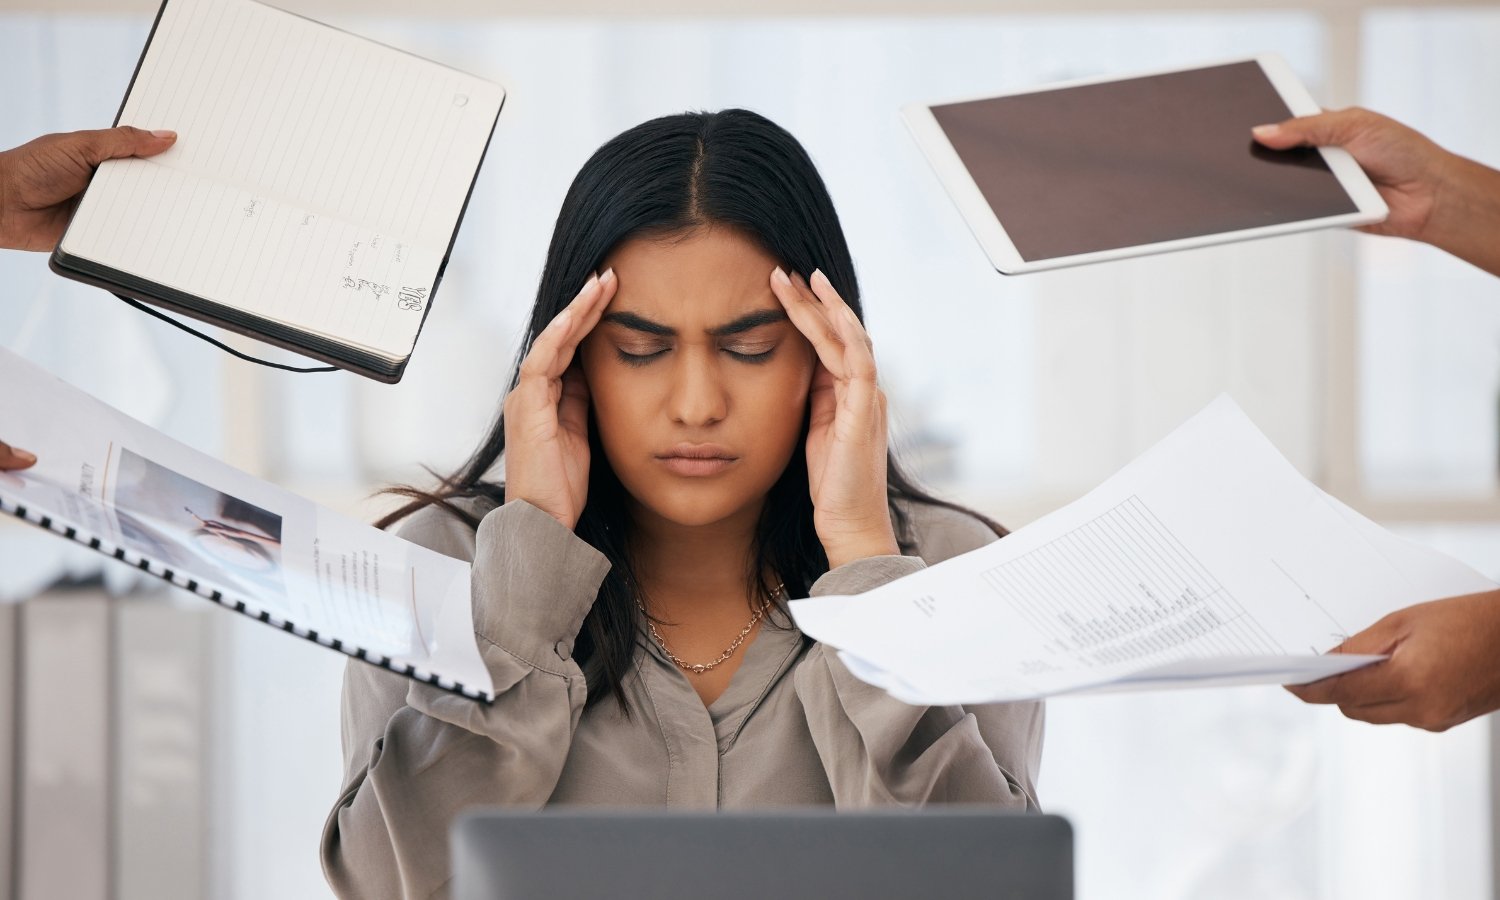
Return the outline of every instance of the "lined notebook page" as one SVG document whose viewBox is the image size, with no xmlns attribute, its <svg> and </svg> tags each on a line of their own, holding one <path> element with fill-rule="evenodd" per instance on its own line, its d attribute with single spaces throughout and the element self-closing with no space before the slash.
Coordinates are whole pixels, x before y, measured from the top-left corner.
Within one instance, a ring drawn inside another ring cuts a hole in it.
<svg viewBox="0 0 1500 900">
<path fill-rule="evenodd" d="M 64 252 L 209 300 L 398 359 L 410 354 L 436 276 L 503 99 L 503 90 L 491 83 L 250 0 L 168 0 L 121 114 L 121 124 L 178 131 L 175 147 L 157 157 L 106 162 L 98 170 L 62 243 Z"/>
</svg>

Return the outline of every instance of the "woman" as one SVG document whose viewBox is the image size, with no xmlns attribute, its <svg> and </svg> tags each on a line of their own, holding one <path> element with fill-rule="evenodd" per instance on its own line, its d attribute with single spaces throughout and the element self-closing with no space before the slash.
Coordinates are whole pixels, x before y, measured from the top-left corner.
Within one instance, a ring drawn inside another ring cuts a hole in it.
<svg viewBox="0 0 1500 900">
<path fill-rule="evenodd" d="M 833 651 L 800 635 L 785 612 L 787 597 L 857 593 L 995 539 L 1004 529 L 919 491 L 901 473 L 887 451 L 885 404 L 861 321 L 853 266 L 830 198 L 807 154 L 788 133 L 754 113 L 731 110 L 654 119 L 607 142 L 580 171 L 560 211 L 523 353 L 499 419 L 473 458 L 434 494 L 407 491 L 414 501 L 381 524 L 402 520 L 402 536 L 474 563 L 474 626 L 499 696 L 485 706 L 359 663 L 347 669 L 344 700 L 345 788 L 326 825 L 322 849 L 325 874 L 340 895 L 427 897 L 447 891 L 449 822 L 469 805 L 605 804 L 705 808 L 834 804 L 845 808 L 963 801 L 1032 807 L 1042 728 L 1041 704 L 932 708 L 909 707 L 851 676 Z"/>
</svg>

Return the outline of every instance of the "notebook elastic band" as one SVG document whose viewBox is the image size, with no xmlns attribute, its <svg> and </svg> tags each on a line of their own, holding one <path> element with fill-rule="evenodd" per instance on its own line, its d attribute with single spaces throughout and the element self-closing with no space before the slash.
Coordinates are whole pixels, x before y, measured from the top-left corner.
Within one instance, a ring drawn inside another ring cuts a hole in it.
<svg viewBox="0 0 1500 900">
<path fill-rule="evenodd" d="M 117 298 L 136 309 L 194 336 L 199 338 L 239 359 L 271 368 L 298 373 L 318 373 L 339 371 L 338 367 L 333 366 L 319 367 L 296 367 L 256 358 L 243 353 L 171 317 L 136 300 L 116 293 Z"/>
</svg>

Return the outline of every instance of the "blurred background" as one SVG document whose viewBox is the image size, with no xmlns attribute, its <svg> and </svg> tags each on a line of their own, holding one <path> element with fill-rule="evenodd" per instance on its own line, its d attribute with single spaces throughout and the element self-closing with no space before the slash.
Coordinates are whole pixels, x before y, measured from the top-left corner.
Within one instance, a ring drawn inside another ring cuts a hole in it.
<svg viewBox="0 0 1500 900">
<path fill-rule="evenodd" d="M 436 302 L 403 383 L 392 388 L 346 374 L 292 375 L 245 364 L 90 289 L 51 275 L 44 254 L 0 253 L 0 343 L 187 444 L 367 521 L 390 505 L 372 492 L 457 466 L 497 411 L 560 202 L 573 173 L 601 142 L 632 124 L 674 111 L 742 106 L 767 114 L 801 138 L 829 183 L 854 252 L 899 444 L 929 485 L 1016 527 L 1082 494 L 1221 392 L 1229 391 L 1303 473 L 1377 522 L 1500 574 L 1500 281 L 1427 247 L 1350 233 L 1314 233 L 1010 279 L 993 272 L 898 120 L 898 107 L 1062 80 L 1278 52 L 1326 107 L 1361 104 L 1401 119 L 1462 154 L 1500 165 L 1500 5 L 1309 0 L 1287 4 L 1194 0 L 644 0 L 629 11 L 605 0 L 370 0 L 286 0 L 280 5 L 500 82 L 510 93 Z M 153 584 L 36 530 L 0 522 L 0 898 L 324 898 L 317 839 L 340 788 L 339 695 L 343 657 Z M 1075 823 L 1082 899 L 1116 898 L 1495 898 L 1498 744 L 1489 718 L 1440 734 L 1359 725 L 1272 688 L 1053 701 L 1039 797 Z M 114 118 L 156 8 L 137 0 L 0 0 L 0 147 L 48 132 L 107 126 Z"/>
</svg>

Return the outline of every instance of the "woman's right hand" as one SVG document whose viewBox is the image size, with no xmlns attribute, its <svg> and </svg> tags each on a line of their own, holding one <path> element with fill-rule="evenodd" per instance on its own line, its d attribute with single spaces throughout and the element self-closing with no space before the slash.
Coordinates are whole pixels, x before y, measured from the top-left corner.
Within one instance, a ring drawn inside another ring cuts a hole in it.
<svg viewBox="0 0 1500 900">
<path fill-rule="evenodd" d="M 589 451 L 587 428 L 589 393 L 583 374 L 572 362 L 578 345 L 598 322 L 618 286 L 612 268 L 599 277 L 591 277 L 578 294 L 536 338 L 521 365 L 516 387 L 507 395 L 503 408 L 505 440 L 505 502 L 521 498 L 548 513 L 571 530 L 575 527 L 587 498 Z"/>
<path fill-rule="evenodd" d="M 0 471 L 25 469 L 33 465 L 37 460 L 34 454 L 10 446 L 0 441 Z"/>
</svg>

